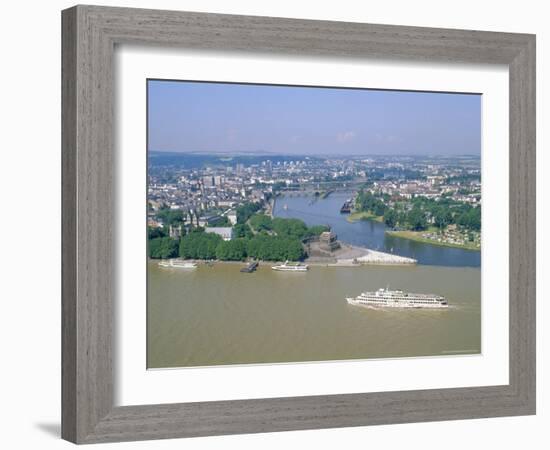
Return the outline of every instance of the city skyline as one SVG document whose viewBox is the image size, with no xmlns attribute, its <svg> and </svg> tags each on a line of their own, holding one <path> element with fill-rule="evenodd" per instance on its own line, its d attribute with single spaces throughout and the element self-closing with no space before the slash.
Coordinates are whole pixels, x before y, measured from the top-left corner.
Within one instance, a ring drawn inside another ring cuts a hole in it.
<svg viewBox="0 0 550 450">
<path fill-rule="evenodd" d="M 481 148 L 481 95 L 335 88 L 148 80 L 148 150 L 158 152 L 209 154 L 255 154 L 301 156 L 360 155 L 398 155 L 411 156 L 432 155 L 451 156 L 470 155 L 479 156 Z"/>
</svg>

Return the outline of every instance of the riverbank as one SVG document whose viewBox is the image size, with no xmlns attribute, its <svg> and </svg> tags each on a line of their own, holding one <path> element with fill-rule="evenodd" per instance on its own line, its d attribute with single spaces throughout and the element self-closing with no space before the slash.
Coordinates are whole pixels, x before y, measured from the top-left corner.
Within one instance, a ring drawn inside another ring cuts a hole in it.
<svg viewBox="0 0 550 450">
<path fill-rule="evenodd" d="M 383 223 L 383 216 L 377 216 L 374 214 L 370 212 L 364 211 L 360 211 L 362 212 L 355 212 L 348 215 L 346 219 L 349 223 L 353 223 L 362 220 L 371 220 L 379 223 Z"/>
<path fill-rule="evenodd" d="M 402 230 L 398 231 L 394 230 L 386 230 L 385 233 L 389 235 L 422 243 L 443 247 L 456 248 L 465 250 L 476 251 L 480 251 L 480 247 L 472 244 L 459 244 L 441 241 L 424 237 L 421 235 L 425 232 L 420 231 L 416 232 L 417 231 Z"/>
<path fill-rule="evenodd" d="M 417 263 L 416 259 L 401 256 L 343 243 L 340 243 L 341 247 L 329 256 L 318 256 L 306 258 L 303 262 L 311 266 L 340 267 L 357 267 L 363 265 L 413 265 Z M 177 259 L 178 261 L 201 264 L 203 265 L 222 264 L 238 265 L 243 266 L 253 260 L 239 261 L 205 260 L 192 259 L 188 260 Z M 277 265 L 285 261 L 261 261 L 257 261 L 262 265 Z M 156 259 L 152 261 L 162 261 Z"/>
</svg>

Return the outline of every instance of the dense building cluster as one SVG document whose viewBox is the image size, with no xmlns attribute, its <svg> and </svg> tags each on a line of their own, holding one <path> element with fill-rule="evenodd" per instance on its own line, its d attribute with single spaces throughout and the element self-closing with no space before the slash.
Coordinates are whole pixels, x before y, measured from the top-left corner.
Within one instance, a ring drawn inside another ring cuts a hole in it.
<svg viewBox="0 0 550 450">
<path fill-rule="evenodd" d="M 239 219 L 239 210 L 250 204 L 270 217 L 274 198 L 279 194 L 297 191 L 324 196 L 337 189 L 358 192 L 354 205 L 355 212 L 364 212 L 380 217 L 392 228 L 400 227 L 417 231 L 428 229 L 430 225 L 438 225 L 442 232 L 449 225 L 465 225 L 468 217 L 460 215 L 481 206 L 481 175 L 479 158 L 470 156 L 455 157 L 371 156 L 326 157 L 267 155 L 244 155 L 228 157 L 220 155 L 178 154 L 152 153 L 149 157 L 148 184 L 148 224 L 151 229 L 162 229 L 171 238 L 178 239 L 192 228 L 201 228 L 227 242 L 242 232 L 243 221 Z M 423 211 L 418 226 L 410 224 L 418 210 Z M 474 226 L 465 226 L 471 232 L 480 231 Z"/>
</svg>

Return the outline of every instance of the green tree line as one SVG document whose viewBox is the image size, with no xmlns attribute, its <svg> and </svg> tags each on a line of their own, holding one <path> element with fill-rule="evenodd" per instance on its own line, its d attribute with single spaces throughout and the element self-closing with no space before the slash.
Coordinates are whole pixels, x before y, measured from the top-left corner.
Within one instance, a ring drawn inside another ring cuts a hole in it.
<svg viewBox="0 0 550 450">
<path fill-rule="evenodd" d="M 470 205 L 462 205 L 454 207 L 447 205 L 429 205 L 415 203 L 411 209 L 407 211 L 397 208 L 388 208 L 383 216 L 385 224 L 391 228 L 398 227 L 415 231 L 420 231 L 426 229 L 430 222 L 436 227 L 440 229 L 444 229 L 448 226 L 454 224 L 471 231 L 481 231 L 481 207 L 474 207 Z"/>
<path fill-rule="evenodd" d="M 313 236 L 320 235 L 323 231 L 328 231 L 329 227 L 324 225 L 315 225 L 309 228 L 302 220 L 293 218 L 272 218 L 263 214 L 254 214 L 249 221 L 250 225 L 254 231 L 261 233 L 263 232 L 268 234 L 273 233 L 280 237 L 302 240 Z"/>
<path fill-rule="evenodd" d="M 168 237 L 159 237 L 149 240 L 149 253 L 151 258 L 162 259 L 180 257 L 186 259 L 201 259 L 205 260 L 214 259 L 225 261 L 241 261 L 249 257 L 269 261 L 279 261 L 286 260 L 297 261 L 306 257 L 301 240 L 264 234 L 254 236 L 248 239 L 244 238 L 237 238 L 226 242 L 217 234 L 199 231 L 190 233 L 182 237 L 179 241 Z"/>
<path fill-rule="evenodd" d="M 201 228 L 192 229 L 178 240 L 168 237 L 163 228 L 149 228 L 149 254 L 151 258 L 169 258 L 180 257 L 186 259 L 217 259 L 225 261 L 240 261 L 249 257 L 267 261 L 300 260 L 306 256 L 302 242 L 306 238 L 328 230 L 328 227 L 322 225 L 307 227 L 303 221 L 296 219 L 271 218 L 261 214 L 255 214 L 249 218 L 257 235 L 247 223 L 237 223 L 233 229 L 233 240 L 225 241 L 218 235 L 214 233 L 207 233 Z"/>
<path fill-rule="evenodd" d="M 383 200 L 375 196 L 369 191 L 365 192 L 362 190 L 358 192 L 356 199 L 355 204 L 356 209 L 360 211 L 370 212 L 377 216 L 383 216 L 385 213 L 387 208 Z"/>
<path fill-rule="evenodd" d="M 177 257 L 179 253 L 178 244 L 178 240 L 167 237 L 157 237 L 149 240 L 149 254 L 151 258 L 158 259 L 164 259 Z"/>
<path fill-rule="evenodd" d="M 261 208 L 261 203 L 246 203 L 236 208 L 237 220 L 237 224 L 243 224 L 247 222 L 249 218 Z"/>
<path fill-rule="evenodd" d="M 366 211 L 378 216 L 382 216 L 385 224 L 391 228 L 398 227 L 409 230 L 418 231 L 426 229 L 430 222 L 438 228 L 443 229 L 449 225 L 455 224 L 472 231 L 481 231 L 481 208 L 457 201 L 447 197 L 443 197 L 438 200 L 421 197 L 416 197 L 409 202 L 397 202 L 394 207 L 390 207 L 386 204 L 389 199 L 388 195 L 376 196 L 369 192 L 360 191 L 356 198 L 356 209 L 360 211 Z M 413 207 L 406 209 L 406 204 Z"/>
</svg>

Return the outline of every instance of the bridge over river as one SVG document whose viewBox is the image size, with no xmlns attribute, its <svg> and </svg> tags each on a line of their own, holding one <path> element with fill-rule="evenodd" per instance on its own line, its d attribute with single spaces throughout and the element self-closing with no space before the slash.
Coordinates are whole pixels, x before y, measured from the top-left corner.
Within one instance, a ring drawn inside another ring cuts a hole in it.
<svg viewBox="0 0 550 450">
<path fill-rule="evenodd" d="M 296 186 L 289 186 L 281 188 L 280 192 L 286 196 L 293 196 L 310 195 L 316 193 L 348 192 L 355 191 L 361 188 L 367 180 L 365 179 L 360 179 L 360 180 L 342 182 L 342 181 L 313 182 L 309 183 L 302 183 Z"/>
</svg>

